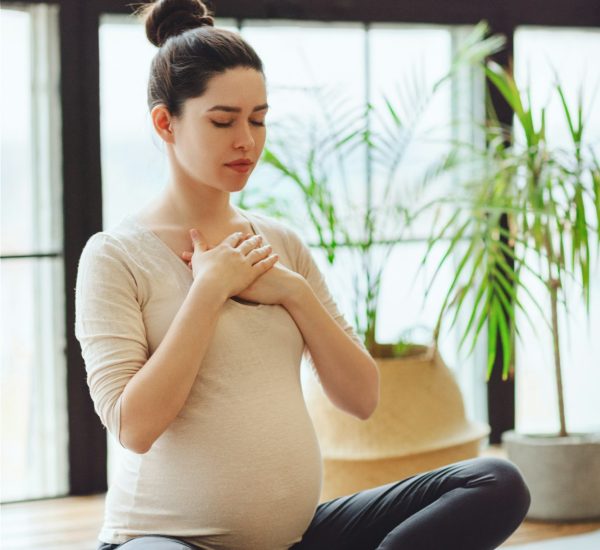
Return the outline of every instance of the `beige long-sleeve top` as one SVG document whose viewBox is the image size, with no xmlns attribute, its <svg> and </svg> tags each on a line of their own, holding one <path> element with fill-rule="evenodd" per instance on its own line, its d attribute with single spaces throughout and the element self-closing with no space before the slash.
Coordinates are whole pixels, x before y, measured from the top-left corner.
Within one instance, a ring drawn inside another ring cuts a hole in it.
<svg viewBox="0 0 600 550">
<path fill-rule="evenodd" d="M 284 550 L 299 541 L 314 516 L 322 485 L 322 459 L 316 435 L 302 395 L 300 368 L 303 356 L 317 374 L 301 332 L 285 308 L 279 305 L 251 305 L 228 299 L 220 312 L 214 334 L 183 409 L 146 454 L 137 454 L 120 445 L 118 466 L 107 492 L 104 522 L 98 537 L 102 542 L 121 543 L 140 535 L 157 534 L 177 536 L 203 549 Z M 121 395 L 125 386 L 158 347 L 193 281 L 191 269 L 153 232 L 130 215 L 112 228 L 90 236 L 80 257 L 77 280 L 75 334 L 81 345 L 92 401 L 103 424 L 119 443 Z M 310 252 L 298 233 L 283 223 L 260 213 L 244 212 L 256 234 L 262 234 L 280 258 L 282 264 L 305 277 L 326 309 L 357 343 L 363 344 L 339 311 Z"/>
</svg>

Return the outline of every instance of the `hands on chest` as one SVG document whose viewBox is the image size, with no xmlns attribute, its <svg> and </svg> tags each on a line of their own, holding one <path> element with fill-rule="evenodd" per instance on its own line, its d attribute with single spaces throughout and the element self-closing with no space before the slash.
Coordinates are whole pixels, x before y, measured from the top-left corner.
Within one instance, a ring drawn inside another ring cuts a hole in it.
<svg viewBox="0 0 600 550">
<path fill-rule="evenodd" d="M 191 229 L 190 234 L 194 252 L 183 251 L 181 256 L 193 273 L 194 280 L 199 277 L 207 277 L 223 285 L 228 297 L 236 296 L 244 300 L 262 304 L 284 304 L 287 296 L 294 292 L 295 286 L 305 280 L 301 276 L 278 262 L 279 256 L 273 252 L 270 244 L 266 243 L 261 235 L 234 233 L 225 238 L 221 243 L 213 247 L 209 247 L 202 235 L 197 230 Z"/>
</svg>

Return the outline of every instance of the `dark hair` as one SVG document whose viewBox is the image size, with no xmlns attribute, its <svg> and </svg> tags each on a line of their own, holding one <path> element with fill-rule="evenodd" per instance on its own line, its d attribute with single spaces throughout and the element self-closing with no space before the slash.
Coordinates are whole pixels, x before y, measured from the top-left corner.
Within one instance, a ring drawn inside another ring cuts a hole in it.
<svg viewBox="0 0 600 550">
<path fill-rule="evenodd" d="M 206 90 L 210 79 L 232 68 L 241 67 L 253 68 L 264 76 L 262 61 L 251 46 L 237 33 L 214 27 L 214 20 L 202 0 L 157 0 L 138 9 L 136 13 L 144 19 L 147 38 L 159 49 L 152 61 L 150 71 L 147 96 L 149 110 L 160 103 L 166 105 L 171 115 L 177 117 L 181 114 L 184 102 L 188 99 L 201 96 Z"/>
</svg>

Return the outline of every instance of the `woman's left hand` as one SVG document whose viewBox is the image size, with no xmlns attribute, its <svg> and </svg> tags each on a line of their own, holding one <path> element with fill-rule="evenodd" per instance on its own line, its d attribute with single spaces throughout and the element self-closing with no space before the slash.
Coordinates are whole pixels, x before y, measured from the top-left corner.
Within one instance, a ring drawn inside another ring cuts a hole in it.
<svg viewBox="0 0 600 550">
<path fill-rule="evenodd" d="M 304 279 L 298 274 L 289 269 L 278 261 L 268 271 L 261 275 L 249 286 L 243 291 L 236 296 L 244 300 L 262 304 L 267 304 L 271 305 L 278 304 L 284 305 L 286 299 L 295 292 L 299 285 Z"/>
<path fill-rule="evenodd" d="M 267 305 L 284 304 L 287 298 L 297 291 L 299 285 L 305 282 L 304 278 L 299 274 L 289 269 L 277 261 L 272 268 L 260 276 L 249 286 L 236 296 L 244 300 Z M 187 262 L 189 268 L 192 253 L 186 251 L 181 254 L 182 258 Z M 253 235 L 246 235 L 246 239 Z"/>
</svg>

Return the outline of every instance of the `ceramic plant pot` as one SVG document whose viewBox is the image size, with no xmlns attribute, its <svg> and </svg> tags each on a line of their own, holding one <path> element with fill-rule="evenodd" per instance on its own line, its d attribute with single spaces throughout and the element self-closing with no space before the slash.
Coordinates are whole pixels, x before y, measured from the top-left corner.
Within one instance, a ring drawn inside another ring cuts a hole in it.
<svg viewBox="0 0 600 550">
<path fill-rule="evenodd" d="M 526 519 L 548 521 L 574 521 L 600 519 L 600 433 L 572 434 L 567 437 L 541 434 L 521 434 L 513 430 L 502 433 L 502 441 L 508 457 L 521 471 L 531 493 L 531 503 Z"/>
</svg>

